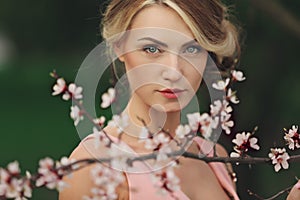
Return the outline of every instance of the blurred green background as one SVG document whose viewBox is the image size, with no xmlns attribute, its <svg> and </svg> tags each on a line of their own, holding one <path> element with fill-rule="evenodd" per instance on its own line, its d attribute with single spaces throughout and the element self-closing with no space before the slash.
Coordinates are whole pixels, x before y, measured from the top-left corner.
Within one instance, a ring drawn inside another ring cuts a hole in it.
<svg viewBox="0 0 300 200">
<path fill-rule="evenodd" d="M 84 59 L 93 48 L 101 42 L 98 25 L 102 1 L 41 0 L 37 1 L 31 0 L 26 1 L 2 0 L 0 4 L 0 132 L 0 166 L 6 166 L 10 161 L 19 160 L 22 169 L 33 171 L 37 168 L 39 159 L 48 156 L 57 159 L 64 155 L 68 155 L 80 140 L 69 116 L 69 103 L 51 96 L 51 90 L 54 80 L 48 75 L 54 68 L 69 81 L 74 80 L 78 69 Z M 244 42 L 241 61 L 239 68 L 245 72 L 247 79 L 244 83 L 237 85 L 238 92 L 241 102 L 234 112 L 236 123 L 235 132 L 246 130 L 251 131 L 256 126 L 260 127 L 256 134 L 260 139 L 261 151 L 251 154 L 257 156 L 267 156 L 270 147 L 276 145 L 283 146 L 283 128 L 290 128 L 294 123 L 299 125 L 300 97 L 299 61 L 300 35 L 299 29 L 300 17 L 300 0 L 246 0 L 242 1 L 234 0 L 227 0 L 228 4 L 234 4 L 234 14 L 244 30 Z M 292 163 L 290 170 L 275 173 L 272 166 L 263 165 L 241 166 L 234 167 L 238 175 L 238 191 L 242 199 L 255 199 L 248 196 L 246 190 L 250 189 L 266 198 L 295 182 L 294 176 L 300 176 L 300 165 Z M 34 190 L 33 200 L 50 200 L 57 199 L 57 193 L 46 189 Z M 222 137 L 221 143 L 230 151 L 231 137 Z M 277 199 L 284 199 L 283 196 Z"/>
</svg>

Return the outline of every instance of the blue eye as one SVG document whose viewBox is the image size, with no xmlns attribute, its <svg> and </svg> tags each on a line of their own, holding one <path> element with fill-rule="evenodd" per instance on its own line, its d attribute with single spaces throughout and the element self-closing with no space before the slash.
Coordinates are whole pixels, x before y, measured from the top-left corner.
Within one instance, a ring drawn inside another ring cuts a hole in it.
<svg viewBox="0 0 300 200">
<path fill-rule="evenodd" d="M 190 46 L 186 48 L 184 52 L 184 53 L 191 54 L 196 54 L 200 52 L 201 51 L 201 47 L 199 46 Z"/>
<path fill-rule="evenodd" d="M 145 52 L 153 54 L 160 53 L 161 51 L 158 47 L 154 46 L 149 46 L 151 45 L 143 47 L 143 51 L 145 51 Z"/>
</svg>

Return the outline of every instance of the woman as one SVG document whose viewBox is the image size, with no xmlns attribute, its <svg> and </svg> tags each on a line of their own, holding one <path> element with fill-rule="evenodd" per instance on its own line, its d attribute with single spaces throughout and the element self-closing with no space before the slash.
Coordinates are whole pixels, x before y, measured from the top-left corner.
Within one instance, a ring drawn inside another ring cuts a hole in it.
<svg viewBox="0 0 300 200">
<path fill-rule="evenodd" d="M 120 62 L 124 64 L 131 91 L 131 96 L 126 108 L 123 112 L 129 117 L 129 126 L 123 130 L 121 141 L 136 154 L 149 153 L 144 144 L 138 141 L 140 130 L 145 126 L 153 133 L 163 130 L 175 138 L 176 129 L 180 123 L 182 109 L 188 105 L 198 89 L 211 56 L 220 68 L 232 67 L 239 53 L 238 37 L 237 28 L 227 20 L 226 7 L 218 0 L 127 0 L 112 0 L 108 6 L 103 19 L 103 37 L 117 56 Z M 180 166 L 175 172 L 180 180 L 180 191 L 173 196 L 162 196 L 156 195 L 149 177 L 149 172 L 142 173 L 135 175 L 124 171 L 124 181 L 118 188 L 117 193 L 118 199 L 170 199 L 174 197 L 180 199 L 211 199 L 216 200 L 239 199 L 234 188 L 234 183 L 229 176 L 230 166 L 226 168 L 224 164 L 210 165 L 202 161 L 179 157 Z M 90 177 L 90 171 L 94 166 L 90 166 L 76 172 L 71 176 L 64 179 L 71 186 L 60 193 L 60 200 L 81 199 L 85 195 L 90 195 L 94 183 Z M 88 136 L 73 152 L 69 158 L 81 159 L 105 155 L 105 149 L 93 149 L 93 136 Z M 195 153 L 205 150 L 200 146 L 204 142 L 200 139 L 196 140 L 189 146 L 188 151 Z M 120 134 L 116 127 L 108 127 L 104 129 L 114 141 Z M 215 153 L 219 156 L 227 156 L 227 152 L 218 144 Z M 214 150 L 210 150 L 205 153 L 212 154 Z"/>
</svg>

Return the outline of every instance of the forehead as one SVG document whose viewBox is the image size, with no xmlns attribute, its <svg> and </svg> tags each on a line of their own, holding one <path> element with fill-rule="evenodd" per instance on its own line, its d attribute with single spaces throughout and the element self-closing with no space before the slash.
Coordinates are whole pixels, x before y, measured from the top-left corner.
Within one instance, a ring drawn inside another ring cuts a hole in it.
<svg viewBox="0 0 300 200">
<path fill-rule="evenodd" d="M 152 34 L 158 34 L 159 30 L 169 30 L 167 31 L 162 31 L 161 35 L 162 34 L 167 34 L 163 32 L 174 32 L 174 33 L 176 37 L 176 33 L 179 35 L 184 35 L 190 39 L 194 37 L 192 33 L 187 25 L 183 20 L 173 9 L 166 6 L 158 5 L 152 5 L 150 6 L 145 8 L 140 11 L 134 18 L 131 23 L 130 29 L 132 30 L 137 29 L 145 29 L 149 34 L 149 30 L 152 29 L 152 30 L 156 29 L 158 31 L 152 31 Z"/>
</svg>

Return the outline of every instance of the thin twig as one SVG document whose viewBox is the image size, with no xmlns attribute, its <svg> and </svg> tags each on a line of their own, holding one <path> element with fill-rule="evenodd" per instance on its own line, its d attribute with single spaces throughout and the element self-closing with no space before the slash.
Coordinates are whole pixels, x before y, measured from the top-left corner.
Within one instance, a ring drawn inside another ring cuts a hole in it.
<svg viewBox="0 0 300 200">
<path fill-rule="evenodd" d="M 255 193 L 248 189 L 247 193 L 248 192 L 250 196 L 253 196 L 260 200 L 272 200 L 282 195 L 287 192 L 288 192 L 292 189 L 293 185 L 289 187 L 282 190 L 276 194 L 268 198 L 264 198 Z"/>
</svg>

